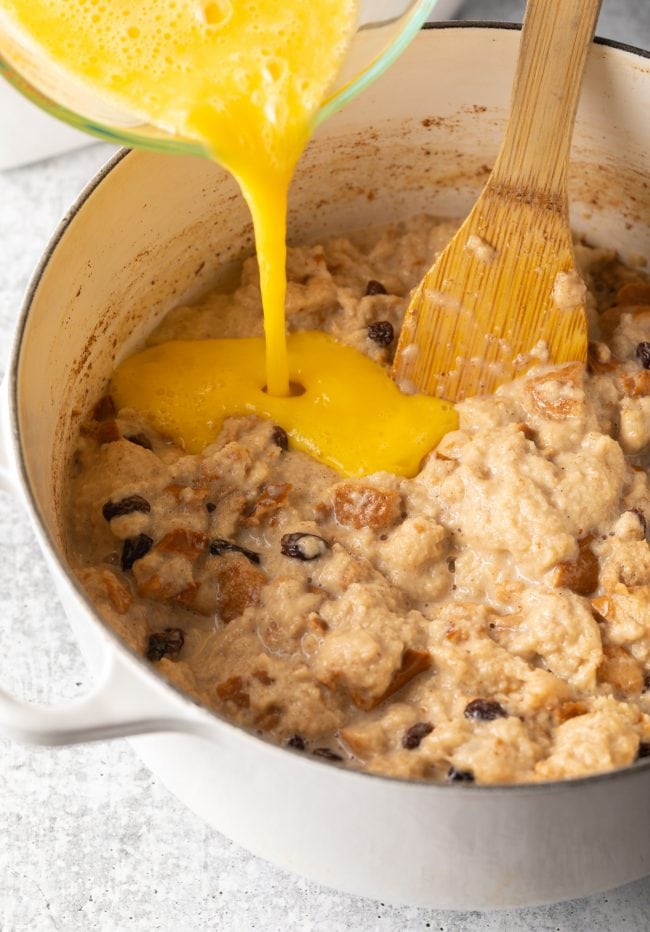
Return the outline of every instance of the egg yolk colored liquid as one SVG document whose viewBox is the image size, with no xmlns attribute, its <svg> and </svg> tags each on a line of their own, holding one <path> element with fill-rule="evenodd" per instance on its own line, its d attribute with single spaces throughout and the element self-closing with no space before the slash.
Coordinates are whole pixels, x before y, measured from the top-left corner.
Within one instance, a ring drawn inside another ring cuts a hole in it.
<svg viewBox="0 0 650 932">
<path fill-rule="evenodd" d="M 146 413 L 175 439 L 194 451 L 215 437 L 225 416 L 246 412 L 274 418 L 295 440 L 297 446 L 350 474 L 360 473 L 353 461 L 365 463 L 364 472 L 392 469 L 402 460 L 412 462 L 405 449 L 429 450 L 456 421 L 451 406 L 432 398 L 403 397 L 378 366 L 372 377 L 373 391 L 382 379 L 390 386 L 381 397 L 388 409 L 375 412 L 379 420 L 397 424 L 397 410 L 402 424 L 392 440 L 386 434 L 378 456 L 377 431 L 370 430 L 363 445 L 355 440 L 356 428 L 346 432 L 355 456 L 341 453 L 342 438 L 333 439 L 344 423 L 357 426 L 368 420 L 369 399 L 365 393 L 369 359 L 318 333 L 295 335 L 304 361 L 289 358 L 285 328 L 287 194 L 294 168 L 311 132 L 315 116 L 339 70 L 358 22 L 359 0 L 0 0 L 0 7 L 55 62 L 118 107 L 176 136 L 199 140 L 211 156 L 234 174 L 250 207 L 254 225 L 264 311 L 265 349 L 251 340 L 177 343 L 158 350 L 164 357 L 157 401 L 166 397 L 165 383 L 177 389 L 164 417 L 154 406 Z M 151 350 L 126 361 L 130 379 L 115 378 L 120 402 L 141 411 L 152 400 L 147 385 Z M 213 399 L 202 430 L 197 423 L 198 398 Z M 290 397 L 290 375 L 307 389 L 302 397 Z M 320 378 L 338 390 L 331 396 L 317 388 Z M 391 442 L 403 448 L 391 452 Z"/>
<path fill-rule="evenodd" d="M 412 476 L 417 472 L 422 458 L 457 421 L 452 405 L 436 405 L 436 418 L 431 417 L 433 399 L 423 395 L 407 396 L 401 392 L 379 364 L 321 332 L 299 331 L 288 336 L 288 356 L 291 381 L 305 387 L 304 393 L 294 397 L 276 397 L 264 390 L 264 339 L 256 338 L 169 342 L 157 345 L 123 362 L 115 371 L 110 389 L 118 407 L 136 407 L 162 434 L 183 439 L 187 452 L 198 453 L 217 436 L 215 429 L 227 415 L 256 413 L 285 427 L 293 445 L 348 476 L 361 476 L 381 470 Z"/>
</svg>

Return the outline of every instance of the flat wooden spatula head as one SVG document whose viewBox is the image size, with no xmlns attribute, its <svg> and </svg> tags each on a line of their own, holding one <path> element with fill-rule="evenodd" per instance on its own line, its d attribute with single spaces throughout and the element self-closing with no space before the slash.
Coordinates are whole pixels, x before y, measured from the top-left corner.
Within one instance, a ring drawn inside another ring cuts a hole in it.
<svg viewBox="0 0 650 932">
<path fill-rule="evenodd" d="M 488 393 L 541 362 L 585 361 L 587 352 L 586 290 L 576 270 L 569 223 L 566 182 L 568 158 L 583 72 L 602 0 L 528 0 L 510 116 L 501 150 L 485 189 L 467 219 L 413 294 L 402 328 L 392 375 L 404 390 L 422 392 L 455 401 L 480 393 Z"/>
<path fill-rule="evenodd" d="M 587 359 L 587 332 L 584 301 L 586 290 L 577 272 L 568 225 L 563 213 L 542 202 L 523 203 L 510 191 L 499 191 L 488 185 L 473 211 L 415 291 L 405 317 L 394 365 L 394 376 L 402 389 L 422 392 L 455 401 L 473 395 L 493 392 L 499 385 L 512 380 L 535 364 Z"/>
</svg>

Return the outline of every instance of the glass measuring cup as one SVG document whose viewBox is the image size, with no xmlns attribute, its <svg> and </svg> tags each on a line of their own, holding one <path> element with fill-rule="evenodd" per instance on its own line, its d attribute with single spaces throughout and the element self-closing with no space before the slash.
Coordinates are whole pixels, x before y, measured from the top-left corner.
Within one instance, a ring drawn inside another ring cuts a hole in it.
<svg viewBox="0 0 650 932">
<path fill-rule="evenodd" d="M 149 124 L 101 99 L 81 81 L 47 58 L 30 38 L 14 28 L 0 6 L 0 74 L 25 96 L 50 114 L 74 127 L 119 145 L 160 151 L 209 156 L 207 149 L 200 141 L 175 135 L 160 127 Z M 335 87 L 324 101 L 315 118 L 316 126 L 355 96 L 384 71 L 403 50 L 434 8 L 438 0 L 361 0 L 357 30 Z"/>
</svg>

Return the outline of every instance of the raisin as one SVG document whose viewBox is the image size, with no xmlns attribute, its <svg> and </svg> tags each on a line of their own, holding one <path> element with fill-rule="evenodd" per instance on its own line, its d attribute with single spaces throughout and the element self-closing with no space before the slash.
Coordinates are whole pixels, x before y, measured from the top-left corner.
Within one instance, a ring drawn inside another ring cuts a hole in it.
<svg viewBox="0 0 650 932">
<path fill-rule="evenodd" d="M 210 554 L 216 556 L 220 556 L 224 553 L 229 552 L 240 553 L 248 559 L 252 563 L 258 565 L 260 562 L 260 554 L 247 549 L 227 540 L 218 538 L 212 540 L 209 545 Z"/>
<path fill-rule="evenodd" d="M 121 557 L 121 566 L 124 571 L 130 570 L 135 562 L 143 557 L 149 552 L 153 545 L 153 539 L 143 533 L 136 537 L 125 539 Z"/>
<path fill-rule="evenodd" d="M 380 282 L 376 280 L 369 280 L 367 284 L 365 292 L 366 296 L 377 295 L 387 295 L 387 290 L 384 285 Z"/>
<path fill-rule="evenodd" d="M 466 707 L 464 712 L 464 716 L 469 719 L 480 721 L 491 721 L 501 717 L 507 717 L 507 713 L 499 703 L 495 701 L 478 698 L 470 702 Z"/>
<path fill-rule="evenodd" d="M 448 771 L 447 775 L 449 782 L 474 782 L 475 778 L 473 772 L 470 770 L 459 770 L 452 766 L 451 766 Z"/>
<path fill-rule="evenodd" d="M 650 758 L 650 742 L 640 742 L 639 745 L 636 759 L 639 760 L 643 759 Z"/>
<path fill-rule="evenodd" d="M 177 659 L 184 644 L 184 633 L 182 629 L 176 628 L 167 628 L 162 632 L 157 632 L 150 635 L 149 638 L 146 653 L 147 659 L 153 662 L 159 661 L 164 657 L 173 660 Z"/>
<path fill-rule="evenodd" d="M 308 533 L 295 532 L 283 535 L 281 539 L 281 551 L 283 555 L 303 561 L 309 561 L 322 557 L 329 547 L 329 543 L 321 537 Z"/>
<path fill-rule="evenodd" d="M 211 502 L 207 502 L 205 506 L 206 510 L 209 514 L 211 514 L 216 510 L 217 506 L 215 503 Z"/>
<path fill-rule="evenodd" d="M 392 324 L 388 321 L 383 320 L 371 322 L 368 326 L 367 331 L 368 338 L 379 345 L 384 347 L 388 346 L 393 342 L 394 336 L 394 330 Z"/>
<path fill-rule="evenodd" d="M 409 750 L 418 748 L 423 738 L 432 732 L 434 727 L 430 722 L 417 722 L 407 730 L 402 740 L 402 746 Z"/>
<path fill-rule="evenodd" d="M 446 561 L 448 569 L 451 574 L 455 573 L 456 566 L 456 562 L 454 557 L 448 557 Z"/>
<path fill-rule="evenodd" d="M 124 440 L 125 439 L 130 442 L 143 448 L 152 451 L 152 444 L 149 438 L 145 433 L 142 432 L 137 434 L 125 436 Z"/>
<path fill-rule="evenodd" d="M 643 692 L 650 692 L 650 672 L 644 675 L 644 681 Z"/>
<path fill-rule="evenodd" d="M 307 747 L 307 742 L 300 734 L 295 734 L 289 738 L 287 742 L 287 746 L 295 749 L 299 751 L 305 751 Z"/>
<path fill-rule="evenodd" d="M 110 522 L 113 518 L 138 512 L 147 514 L 151 512 L 151 507 L 148 501 L 139 495 L 131 495 L 117 502 L 107 501 L 102 508 L 102 514 L 105 520 Z"/>
<path fill-rule="evenodd" d="M 342 756 L 336 753 L 330 749 L 326 747 L 321 747 L 319 748 L 315 748 L 312 752 L 313 755 L 329 761 L 341 761 L 343 760 Z"/>
<path fill-rule="evenodd" d="M 637 345 L 635 353 L 637 358 L 644 369 L 650 369 L 650 342 L 646 341 L 642 341 Z"/>
<path fill-rule="evenodd" d="M 275 426 L 272 433 L 272 437 L 273 443 L 283 451 L 288 451 L 289 447 L 289 439 L 285 430 L 279 426 Z"/>
</svg>

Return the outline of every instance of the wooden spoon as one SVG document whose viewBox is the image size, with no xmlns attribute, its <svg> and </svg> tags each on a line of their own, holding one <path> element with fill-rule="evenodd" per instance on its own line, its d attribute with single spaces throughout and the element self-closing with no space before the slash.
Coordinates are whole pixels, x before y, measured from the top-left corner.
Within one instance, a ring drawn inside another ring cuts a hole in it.
<svg viewBox="0 0 650 932">
<path fill-rule="evenodd" d="M 515 79 L 511 112 L 500 152 L 485 188 L 467 219 L 413 294 L 402 329 L 392 375 L 404 390 L 424 392 L 453 401 L 491 391 L 540 362 L 558 363 L 586 359 L 587 339 L 584 287 L 577 273 L 568 216 L 567 164 L 584 68 L 602 0 L 528 0 Z"/>
</svg>

